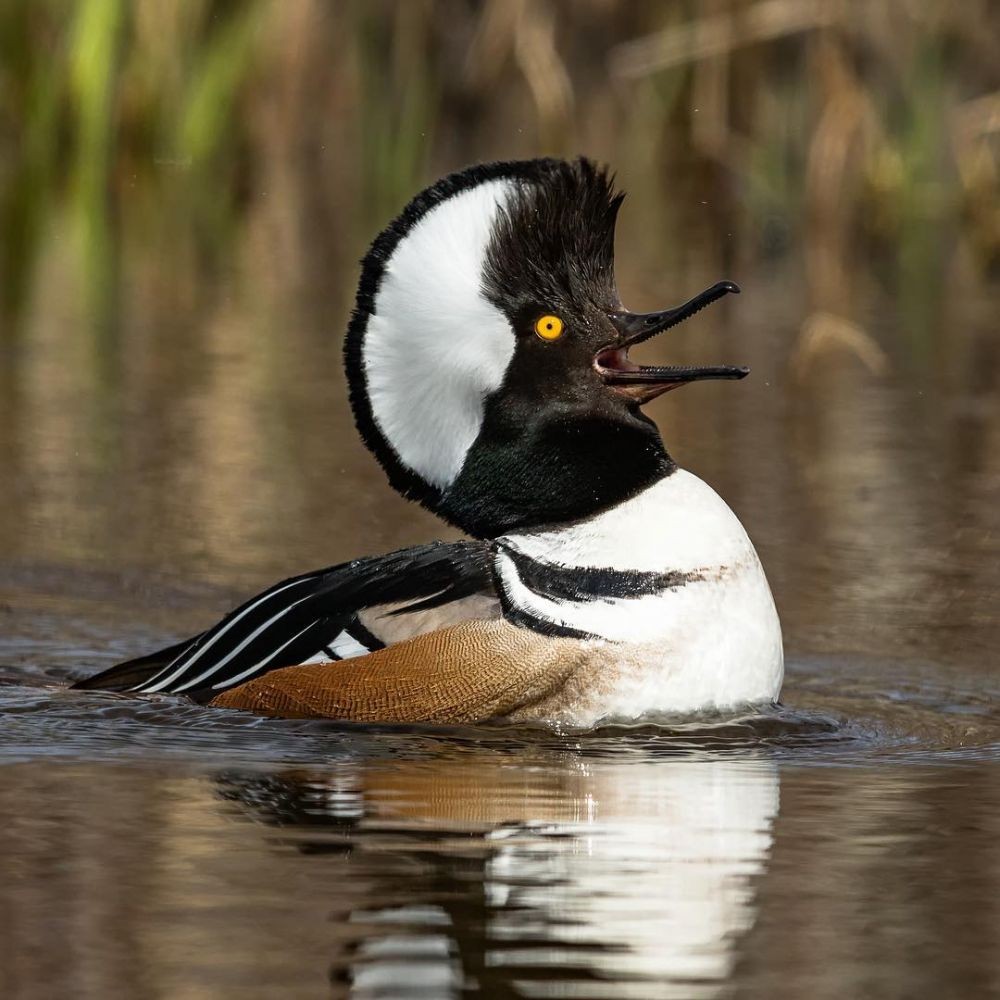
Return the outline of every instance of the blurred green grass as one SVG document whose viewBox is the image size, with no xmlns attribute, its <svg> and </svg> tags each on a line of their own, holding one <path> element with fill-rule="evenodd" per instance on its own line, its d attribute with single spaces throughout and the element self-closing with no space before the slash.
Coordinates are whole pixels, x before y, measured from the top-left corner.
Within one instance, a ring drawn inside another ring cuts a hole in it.
<svg viewBox="0 0 1000 1000">
<path fill-rule="evenodd" d="M 295 255 L 337 263 L 434 175 L 475 159 L 587 151 L 625 171 L 664 232 L 683 232 L 691 205 L 707 203 L 716 236 L 736 234 L 724 253 L 760 256 L 789 250 L 805 253 L 811 313 L 858 323 L 849 306 L 862 247 L 889 261 L 879 279 L 901 296 L 908 348 L 916 357 L 929 354 L 947 259 L 958 255 L 974 281 L 995 277 L 1000 259 L 1000 5 L 984 0 L 943 3 L 908 0 L 719 0 L 665 3 L 586 0 L 571 5 L 539 0 L 288 3 L 242 0 L 0 0 L 0 320 L 5 338 L 16 337 L 33 294 L 44 244 L 69 221 L 76 285 L 100 338 L 112 344 L 132 258 L 156 246 L 157 294 L 169 298 L 227 268 L 253 214 L 266 201 L 295 219 Z M 329 283 L 329 268 L 312 264 L 302 280 Z"/>
</svg>

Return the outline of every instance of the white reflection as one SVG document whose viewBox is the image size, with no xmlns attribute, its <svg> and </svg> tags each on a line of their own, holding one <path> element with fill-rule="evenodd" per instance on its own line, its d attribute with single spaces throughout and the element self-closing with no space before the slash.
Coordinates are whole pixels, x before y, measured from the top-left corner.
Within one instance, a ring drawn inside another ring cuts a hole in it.
<svg viewBox="0 0 1000 1000">
<path fill-rule="evenodd" d="M 631 763 L 581 761 L 557 769 L 486 763 L 479 755 L 471 767 L 416 767 L 389 775 L 364 777 L 368 826 L 382 830 L 480 834 L 485 932 L 466 934 L 457 911 L 429 905 L 423 920 L 410 922 L 409 933 L 429 937 L 425 943 L 365 939 L 353 977 L 355 997 L 419 995 L 432 982 L 444 997 L 458 994 L 456 954 L 461 953 L 466 972 L 474 965 L 484 993 L 502 984 L 525 996 L 690 998 L 718 996 L 732 969 L 740 937 L 754 924 L 754 877 L 765 872 L 779 800 L 777 768 L 769 761 L 668 759 Z M 420 948 L 419 977 L 405 971 L 413 947 Z M 386 908 L 381 918 L 399 927 L 399 908 Z M 380 919 L 378 909 L 355 914 L 368 925 Z M 379 962 L 380 949 L 388 948 L 384 965 Z"/>
<path fill-rule="evenodd" d="M 410 905 L 371 911 L 357 911 L 351 914 L 350 920 L 366 924 L 386 924 L 389 929 L 385 934 L 365 936 L 358 949 L 359 962 L 354 963 L 352 997 L 385 997 L 400 992 L 446 997 L 457 996 L 464 980 L 454 941 L 447 929 L 452 922 L 443 908 L 429 905 Z M 394 925 L 408 928 L 407 934 L 392 933 Z"/>
<path fill-rule="evenodd" d="M 544 841 L 505 844 L 487 865 L 488 891 L 498 907 L 490 938 L 516 941 L 531 933 L 554 944 L 549 956 L 520 954 L 517 949 L 498 951 L 487 960 L 516 964 L 526 961 L 573 965 L 580 956 L 564 946 L 601 945 L 586 954 L 588 968 L 610 982 L 614 996 L 711 996 L 730 974 L 737 937 L 751 926 L 755 915 L 750 877 L 762 873 L 771 843 L 771 825 L 778 809 L 778 781 L 775 767 L 765 764 L 676 761 L 615 768 L 612 774 L 596 773 L 594 795 L 586 800 L 590 817 L 579 822 L 553 825 Z M 532 995 L 566 995 L 560 990 L 534 989 Z M 652 993 L 649 980 L 660 981 Z M 535 927 L 525 926 L 527 913 Z"/>
</svg>

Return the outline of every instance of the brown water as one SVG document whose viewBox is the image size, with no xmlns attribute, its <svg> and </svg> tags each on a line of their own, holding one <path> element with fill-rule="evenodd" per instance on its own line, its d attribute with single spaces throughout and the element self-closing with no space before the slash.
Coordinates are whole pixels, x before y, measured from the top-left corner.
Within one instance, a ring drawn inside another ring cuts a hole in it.
<svg viewBox="0 0 1000 1000">
<path fill-rule="evenodd" d="M 586 735 L 500 729 L 423 731 L 260 720 L 164 698 L 142 699 L 67 692 L 63 682 L 198 629 L 240 596 L 280 575 L 438 534 L 434 521 L 391 495 L 350 429 L 337 364 L 338 338 L 324 318 L 254 317 L 252 294 L 199 328 L 129 326 L 119 370 L 106 375 L 69 355 L 58 329 L 81 318 L 42 301 L 33 335 L 11 352 L 0 442 L 6 468 L 0 512 L 0 928 L 0 995 L 7 997 L 583 997 L 968 997 L 1000 994 L 1000 734 L 998 640 L 1000 435 L 994 367 L 981 360 L 997 298 L 968 306 L 956 349 L 922 371 L 899 362 L 881 379 L 834 350 L 801 380 L 785 364 L 797 336 L 796 266 L 741 275 L 745 296 L 673 337 L 670 354 L 753 363 L 755 377 L 741 384 L 689 388 L 654 411 L 677 457 L 718 486 L 744 518 L 761 549 L 785 627 L 790 666 L 782 707 L 747 717 L 670 721 Z M 705 281 L 690 275 L 643 294 L 673 300 Z M 891 301 L 871 306 L 894 324 Z"/>
</svg>

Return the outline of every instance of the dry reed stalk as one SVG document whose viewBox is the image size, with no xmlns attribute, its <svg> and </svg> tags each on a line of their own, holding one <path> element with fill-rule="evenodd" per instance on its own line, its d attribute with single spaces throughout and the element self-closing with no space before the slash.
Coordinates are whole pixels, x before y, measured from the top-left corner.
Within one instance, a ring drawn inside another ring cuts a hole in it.
<svg viewBox="0 0 1000 1000">
<path fill-rule="evenodd" d="M 746 9 L 735 13 L 710 15 L 664 31 L 614 46 L 608 58 L 611 75 L 624 78 L 636 78 L 712 57 L 727 55 L 737 48 L 827 26 L 837 21 L 840 4 L 826 0 L 763 0 Z"/>
</svg>

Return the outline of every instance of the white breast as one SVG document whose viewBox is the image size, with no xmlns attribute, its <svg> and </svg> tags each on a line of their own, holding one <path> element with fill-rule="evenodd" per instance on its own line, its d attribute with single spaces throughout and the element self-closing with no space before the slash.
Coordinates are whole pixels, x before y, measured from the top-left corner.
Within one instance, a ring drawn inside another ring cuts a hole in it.
<svg viewBox="0 0 1000 1000">
<path fill-rule="evenodd" d="M 592 643 L 602 675 L 593 681 L 594 695 L 589 704 L 581 703 L 573 723 L 586 724 L 608 716 L 630 718 L 653 712 L 685 712 L 775 700 L 784 674 L 780 626 L 771 593 L 755 550 L 737 517 L 712 489 L 692 474 L 678 470 L 635 498 L 607 512 L 571 526 L 512 535 L 500 540 L 496 570 L 509 602 L 534 618 L 601 638 Z M 645 596 L 566 600 L 535 592 L 522 579 L 508 549 L 547 565 L 583 569 L 590 567 L 678 575 L 678 583 Z M 614 643 L 615 654 L 609 659 L 609 643 Z"/>
</svg>

